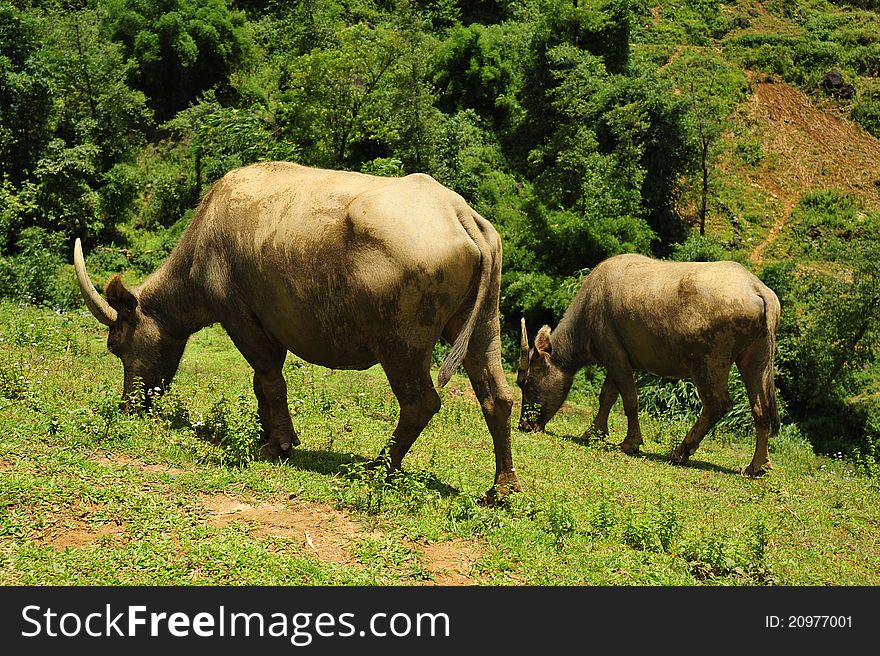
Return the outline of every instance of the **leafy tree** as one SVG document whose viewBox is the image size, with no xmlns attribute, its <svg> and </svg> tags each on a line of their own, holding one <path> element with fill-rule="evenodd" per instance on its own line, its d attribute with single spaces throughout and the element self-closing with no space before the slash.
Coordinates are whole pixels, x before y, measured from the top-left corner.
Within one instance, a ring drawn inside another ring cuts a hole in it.
<svg viewBox="0 0 880 656">
<path fill-rule="evenodd" d="M 664 18 L 673 22 L 682 33 L 680 38 L 682 42 L 693 45 L 708 46 L 713 39 L 720 39 L 731 29 L 732 20 L 721 9 L 721 5 L 726 4 L 719 0 L 683 0 L 680 2 L 665 4 L 661 7 Z"/>
<path fill-rule="evenodd" d="M 439 89 L 439 107 L 448 113 L 464 109 L 471 109 L 500 126 L 515 107 L 515 97 L 516 61 L 505 46 L 505 27 L 497 25 L 487 27 L 479 24 L 453 27 L 438 49 L 432 66 L 434 70 L 432 82 Z"/>
<path fill-rule="evenodd" d="M 547 104 L 543 114 L 551 118 L 552 132 L 529 153 L 530 170 L 534 172 L 537 188 L 550 208 L 559 208 L 569 214 L 558 225 L 564 226 L 565 242 L 573 245 L 572 258 L 565 258 L 573 270 L 595 264 L 598 260 L 623 250 L 648 251 L 656 234 L 667 243 L 680 235 L 680 224 L 674 206 L 676 179 L 688 166 L 682 109 L 666 85 L 646 69 L 633 76 L 609 75 L 598 58 L 569 45 L 559 45 L 548 51 L 546 58 L 554 79 L 545 96 Z"/>
<path fill-rule="evenodd" d="M 407 43 L 399 32 L 384 26 L 374 27 L 358 24 L 340 29 L 335 47 L 312 51 L 294 60 L 287 71 L 278 111 L 278 118 L 284 137 L 302 146 L 307 160 L 319 165 L 348 166 L 388 154 L 385 145 L 381 143 L 381 134 L 386 124 L 386 118 L 394 113 L 395 92 L 392 83 L 395 72 L 409 50 Z"/>
<path fill-rule="evenodd" d="M 84 10 L 61 14 L 51 14 L 45 22 L 47 42 L 44 52 L 44 60 L 51 71 L 53 91 L 56 97 L 57 126 L 55 133 L 69 144 L 84 143 L 94 144 L 99 150 L 96 162 L 97 171 L 104 173 L 117 163 L 127 160 L 137 149 L 145 144 L 145 131 L 152 121 L 151 112 L 147 109 L 145 96 L 127 85 L 126 80 L 133 66 L 123 58 L 121 46 L 101 39 L 97 16 L 93 11 Z"/>
<path fill-rule="evenodd" d="M 135 81 L 138 87 L 147 94 L 159 120 L 164 121 L 198 97 L 201 92 L 220 84 L 225 84 L 233 70 L 248 63 L 254 54 L 251 32 L 244 13 L 229 9 L 224 0 L 100 0 L 105 23 L 114 40 L 122 43 L 125 55 L 136 62 Z"/>
<path fill-rule="evenodd" d="M 717 149 L 722 135 L 729 126 L 729 116 L 735 105 L 743 101 L 747 95 L 748 83 L 740 70 L 735 68 L 719 57 L 700 50 L 693 50 L 683 54 L 665 68 L 664 73 L 674 79 L 688 110 L 687 121 L 696 144 L 700 171 L 700 197 L 698 210 L 700 235 L 705 235 L 705 226 L 709 200 L 711 176 Z"/>
<path fill-rule="evenodd" d="M 567 43 L 579 49 L 585 50 L 602 59 L 607 70 L 612 73 L 623 73 L 629 61 L 630 24 L 633 4 L 632 0 L 545 0 L 541 7 L 542 24 L 539 28 L 541 38 L 550 47 Z"/>
<path fill-rule="evenodd" d="M 204 186 L 214 181 L 233 168 L 259 161 L 283 160 L 294 161 L 298 159 L 300 151 L 296 144 L 277 138 L 278 128 L 259 113 L 259 108 L 241 109 L 224 107 L 219 104 L 213 94 L 208 93 L 200 103 L 180 112 L 174 119 L 162 126 L 186 144 L 193 162 L 194 196 L 201 192 Z"/>
<path fill-rule="evenodd" d="M 52 115 L 52 99 L 50 93 L 50 80 L 39 60 L 40 38 L 39 25 L 35 18 L 3 2 L 0 6 L 0 179 L 6 177 L 16 185 L 22 183 L 33 170 L 50 136 L 50 123 Z"/>
<path fill-rule="evenodd" d="M 123 192 L 122 176 L 112 168 L 128 160 L 145 141 L 143 129 L 150 119 L 143 95 L 125 85 L 127 69 L 118 46 L 101 39 L 95 13 L 88 10 L 65 12 L 54 9 L 15 16 L 6 7 L 0 11 L 5 31 L 16 29 L 20 38 L 8 52 L 13 56 L 0 58 L 7 63 L 17 62 L 19 70 L 0 77 L 13 83 L 0 110 L 0 133 L 14 137 L 4 141 L 4 171 L 18 190 L 9 192 L 10 202 L 6 211 L 4 240 L 7 250 L 15 251 L 20 229 L 31 224 L 62 234 L 61 244 L 78 236 L 86 238 L 111 235 L 115 225 L 126 218 L 133 198 L 131 178 L 126 181 L 128 191 Z"/>
<path fill-rule="evenodd" d="M 864 214 L 855 199 L 832 190 L 807 193 L 793 211 L 791 221 L 796 226 L 794 238 L 802 248 L 788 260 L 768 265 L 760 275 L 780 298 L 783 310 L 778 336 L 777 381 L 791 414 L 817 449 L 824 452 L 867 450 L 880 456 L 880 437 L 880 405 L 868 403 L 876 390 L 877 373 L 880 368 L 880 266 L 880 214 Z"/>
</svg>

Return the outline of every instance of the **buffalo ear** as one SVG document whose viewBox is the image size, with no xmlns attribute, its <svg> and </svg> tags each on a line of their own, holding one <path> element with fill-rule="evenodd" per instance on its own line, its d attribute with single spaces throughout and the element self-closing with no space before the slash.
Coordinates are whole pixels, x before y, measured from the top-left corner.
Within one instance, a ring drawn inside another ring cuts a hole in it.
<svg viewBox="0 0 880 656">
<path fill-rule="evenodd" d="M 119 275 L 114 275 L 108 283 L 105 291 L 108 303 L 112 307 L 122 316 L 131 316 L 137 307 L 138 301 L 134 294 L 125 286 Z"/>
<path fill-rule="evenodd" d="M 546 356 L 552 354 L 552 345 L 550 341 L 551 328 L 545 324 L 538 332 L 535 339 L 535 347 L 539 353 Z"/>
</svg>

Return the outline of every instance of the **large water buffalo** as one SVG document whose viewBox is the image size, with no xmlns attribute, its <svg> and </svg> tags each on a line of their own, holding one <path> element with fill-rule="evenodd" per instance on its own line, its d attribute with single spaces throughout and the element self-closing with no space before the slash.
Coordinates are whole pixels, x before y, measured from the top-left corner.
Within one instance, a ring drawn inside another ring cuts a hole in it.
<svg viewBox="0 0 880 656">
<path fill-rule="evenodd" d="M 598 363 L 607 370 L 599 398 L 599 408 L 593 423 L 596 430 L 607 435 L 609 411 L 620 394 L 629 426 L 620 448 L 627 453 L 637 453 L 642 442 L 634 370 L 648 371 L 664 377 L 693 379 L 703 406 L 700 415 L 680 445 L 672 451 L 672 461 L 684 465 L 709 430 L 732 407 L 728 391 L 728 374 L 735 361 L 747 390 L 757 434 L 755 455 L 744 473 L 758 475 L 770 468 L 768 437 L 779 430 L 773 368 L 776 331 L 780 316 L 780 304 L 775 293 L 736 262 L 667 262 L 632 254 L 610 257 L 592 270 L 555 330 L 542 326 L 530 351 L 524 318 L 522 326 L 518 383 L 522 391 L 521 430 L 542 430 L 568 396 L 575 373 L 585 365 Z"/>
<path fill-rule="evenodd" d="M 496 482 L 489 494 L 519 490 L 510 447 L 510 417 L 513 399 L 501 365 L 498 304 L 502 254 L 500 238 L 490 223 L 470 208 L 460 196 L 424 174 L 391 179 L 271 161 L 232 170 L 209 189 L 177 246 L 160 268 L 136 288 L 128 289 L 118 275 L 108 281 L 103 299 L 88 277 L 79 238 L 74 249 L 75 270 L 86 304 L 97 320 L 109 327 L 108 349 L 122 360 L 124 371 L 123 399 L 148 389 L 164 390 L 173 378 L 190 334 L 219 321 L 254 371 L 253 386 L 265 436 L 264 457 L 284 456 L 299 442 L 290 417 L 282 368 L 288 351 L 314 364 L 341 369 L 365 369 L 379 362 L 400 405 L 399 422 L 381 456 L 393 471 L 442 404 L 430 376 L 432 349 L 441 336 L 453 345 L 437 376 L 441 388 L 461 363 L 472 384 L 494 442 Z"/>
</svg>

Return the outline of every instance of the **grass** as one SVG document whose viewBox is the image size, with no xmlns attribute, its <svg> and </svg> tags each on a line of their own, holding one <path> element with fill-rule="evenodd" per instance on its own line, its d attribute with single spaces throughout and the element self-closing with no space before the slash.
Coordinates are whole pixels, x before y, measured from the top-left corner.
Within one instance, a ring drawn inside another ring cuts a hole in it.
<svg viewBox="0 0 880 656">
<path fill-rule="evenodd" d="M 464 377 L 457 374 L 442 393 L 444 405 L 404 460 L 406 472 L 391 481 L 376 477 L 363 465 L 383 446 L 396 421 L 397 405 L 380 368 L 357 372 L 330 371 L 291 358 L 286 366 L 295 426 L 304 442 L 287 463 L 257 462 L 200 437 L 199 423 L 222 400 L 231 425 L 246 434 L 255 420 L 249 368 L 219 328 L 205 329 L 190 342 L 173 389 L 149 414 L 131 417 L 116 411 L 122 366 L 105 350 L 103 333 L 83 311 L 64 314 L 6 303 L 0 305 L 0 582 L 5 585 L 79 585 L 100 584 L 415 585 L 424 583 L 502 585 L 871 585 L 880 584 L 880 493 L 876 479 L 863 477 L 845 460 L 816 457 L 791 425 L 771 442 L 775 471 L 755 481 L 737 473 L 751 457 L 752 437 L 719 431 L 705 440 L 687 468 L 670 465 L 667 454 L 688 428 L 686 422 L 643 416 L 645 443 L 642 457 L 626 457 L 609 442 L 580 439 L 597 403 L 590 394 L 574 394 L 544 435 L 514 432 L 514 457 L 524 491 L 494 509 L 478 504 L 494 473 L 491 440 Z M 623 436 L 626 421 L 617 407 L 611 418 L 611 443 Z"/>
</svg>

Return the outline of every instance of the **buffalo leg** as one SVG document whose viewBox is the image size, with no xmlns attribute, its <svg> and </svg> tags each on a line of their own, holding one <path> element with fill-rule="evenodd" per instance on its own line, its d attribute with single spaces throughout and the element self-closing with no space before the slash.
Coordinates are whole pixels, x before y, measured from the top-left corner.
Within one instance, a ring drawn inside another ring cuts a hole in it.
<svg viewBox="0 0 880 656">
<path fill-rule="evenodd" d="M 253 390 L 258 403 L 258 416 L 261 428 L 263 433 L 263 437 L 268 440 L 271 426 L 269 404 L 266 396 L 263 391 L 262 387 L 256 374 L 253 375 Z"/>
<path fill-rule="evenodd" d="M 672 461 L 678 464 L 686 464 L 690 456 L 694 453 L 705 436 L 717 422 L 732 406 L 728 390 L 728 379 L 729 365 L 725 368 L 717 368 L 695 374 L 693 378 L 702 406 L 700 414 L 680 445 L 673 450 L 671 457 Z"/>
<path fill-rule="evenodd" d="M 778 419 L 775 396 L 775 386 L 772 379 L 773 371 L 771 348 L 766 338 L 762 338 L 749 346 L 739 357 L 736 362 L 747 391 L 756 431 L 756 449 L 751 463 L 745 468 L 744 473 L 751 476 L 759 476 L 771 468 L 768 445 L 769 437 L 778 426 Z"/>
<path fill-rule="evenodd" d="M 395 364 L 379 358 L 400 407 L 400 416 L 390 442 L 373 464 L 377 465 L 387 458 L 387 467 L 390 473 L 401 468 L 402 461 L 414 442 L 441 407 L 440 398 L 433 386 L 430 374 L 430 365 L 431 351 L 414 359 L 417 364 L 405 365 Z"/>
<path fill-rule="evenodd" d="M 496 468 L 494 486 L 486 493 L 486 500 L 492 502 L 512 492 L 520 492 L 521 488 L 513 464 L 511 446 L 511 414 L 513 403 L 513 397 L 506 379 L 501 362 L 501 352 L 500 331 L 496 320 L 476 326 L 469 343 L 468 351 L 462 363 L 478 400 L 493 441 Z"/>
<path fill-rule="evenodd" d="M 617 400 L 619 393 L 610 376 L 606 374 L 599 396 L 599 408 L 593 422 L 593 428 L 603 436 L 607 436 L 609 432 L 608 421 L 611 410 Z"/>
<path fill-rule="evenodd" d="M 283 455 L 289 454 L 291 447 L 299 445 L 300 441 L 294 430 L 287 402 L 287 386 L 282 371 L 287 351 L 266 335 L 256 322 L 241 321 L 224 326 L 233 342 L 254 370 L 253 388 L 258 402 L 258 409 L 261 425 L 268 438 L 261 451 L 261 458 L 276 458 Z"/>
<path fill-rule="evenodd" d="M 622 399 L 624 410 L 627 420 L 627 432 L 626 436 L 619 446 L 624 453 L 631 454 L 637 454 L 643 442 L 638 414 L 639 410 L 638 399 L 633 370 L 630 364 L 628 356 L 622 348 L 610 349 L 605 362 L 609 381 L 618 391 Z M 605 392 L 605 401 L 608 402 L 611 397 L 610 389 L 606 390 L 606 382 L 600 394 L 600 405 L 602 401 L 601 396 Z"/>
<path fill-rule="evenodd" d="M 294 430 L 287 403 L 287 386 L 279 365 L 278 371 L 264 371 L 255 373 L 263 392 L 268 410 L 267 415 L 269 423 L 269 441 L 263 446 L 262 456 L 272 458 L 289 454 L 291 447 L 300 445 L 300 441 Z"/>
</svg>

